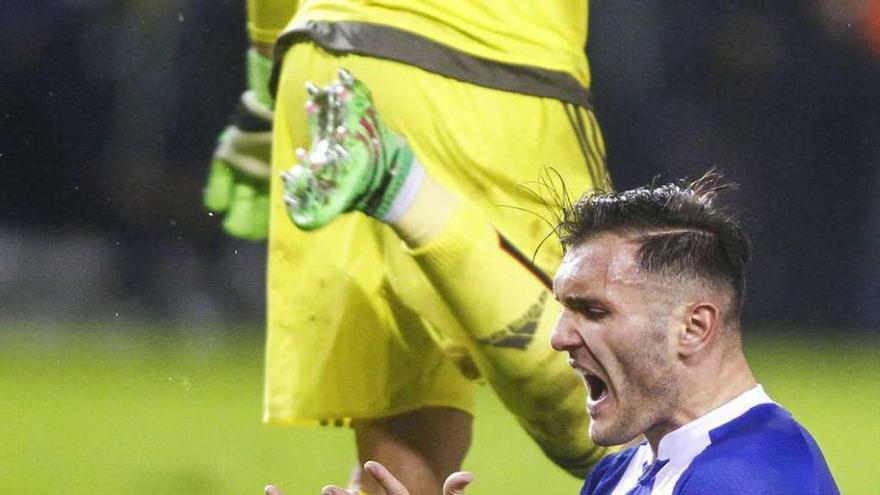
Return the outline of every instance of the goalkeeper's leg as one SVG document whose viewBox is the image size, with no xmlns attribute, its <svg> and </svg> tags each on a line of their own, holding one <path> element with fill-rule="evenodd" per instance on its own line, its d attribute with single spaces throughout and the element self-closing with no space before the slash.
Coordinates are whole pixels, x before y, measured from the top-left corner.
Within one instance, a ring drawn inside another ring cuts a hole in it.
<svg viewBox="0 0 880 495">
<path fill-rule="evenodd" d="M 582 477 L 605 451 L 593 445 L 588 438 L 584 388 L 562 356 L 550 350 L 549 339 L 559 309 L 550 292 L 549 277 L 528 261 L 490 222 L 477 207 L 446 190 L 426 174 L 404 141 L 384 127 L 372 105 L 368 90 L 344 73 L 334 85 L 323 90 L 312 88 L 309 107 L 312 132 L 312 149 L 300 154 L 300 165 L 285 175 L 286 199 L 291 220 L 303 229 L 320 228 L 347 211 L 360 210 L 392 226 L 412 250 L 412 255 L 450 310 L 438 319 L 454 318 L 454 322 L 432 320 L 440 330 L 460 329 L 453 337 L 467 346 L 480 371 L 530 434 L 550 458 L 572 473 Z M 430 318 L 439 314 L 426 306 L 423 313 Z"/>
<path fill-rule="evenodd" d="M 585 409 L 585 389 L 564 358 L 550 348 L 549 342 L 560 308 L 549 287 L 549 277 L 532 264 L 500 233 L 493 228 L 486 217 L 462 199 L 453 200 L 450 194 L 428 178 L 407 213 L 392 226 L 411 248 L 413 257 L 449 308 L 441 313 L 427 301 L 419 310 L 433 319 L 441 330 L 458 329 L 453 339 L 464 343 L 479 369 L 507 407 L 550 459 L 574 475 L 583 477 L 607 451 L 603 448 L 593 445 L 588 434 L 588 421 Z M 454 317 L 454 322 L 443 321 Z"/>
</svg>

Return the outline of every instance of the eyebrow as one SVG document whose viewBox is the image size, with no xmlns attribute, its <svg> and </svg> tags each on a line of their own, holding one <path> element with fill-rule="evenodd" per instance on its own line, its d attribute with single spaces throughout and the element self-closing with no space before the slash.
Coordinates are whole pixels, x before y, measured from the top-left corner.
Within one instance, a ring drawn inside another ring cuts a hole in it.
<svg viewBox="0 0 880 495">
<path fill-rule="evenodd" d="M 588 308 L 599 305 L 607 308 L 607 304 L 597 298 L 586 296 L 571 296 L 560 300 L 564 307 L 575 311 L 582 312 L 586 311 Z"/>
</svg>

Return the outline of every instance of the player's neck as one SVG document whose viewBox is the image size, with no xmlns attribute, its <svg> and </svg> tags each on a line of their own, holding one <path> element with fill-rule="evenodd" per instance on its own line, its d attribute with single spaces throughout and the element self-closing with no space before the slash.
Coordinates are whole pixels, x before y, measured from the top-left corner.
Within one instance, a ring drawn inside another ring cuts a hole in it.
<svg viewBox="0 0 880 495">
<path fill-rule="evenodd" d="M 695 411 L 699 411 L 701 416 L 729 402 L 743 393 L 755 387 L 757 383 L 741 350 L 737 349 L 726 354 L 720 361 L 717 372 L 710 375 L 703 382 L 701 388 L 707 392 L 702 403 L 694 405 Z"/>
<path fill-rule="evenodd" d="M 707 355 L 688 366 L 683 382 L 685 391 L 682 395 L 682 415 L 692 420 L 700 417 L 728 402 L 756 385 L 756 381 L 739 345 L 719 342 Z"/>
<path fill-rule="evenodd" d="M 645 432 L 645 436 L 656 458 L 660 441 L 667 434 L 705 415 L 729 402 L 757 385 L 756 381 L 742 353 L 738 351 L 716 361 L 717 365 L 710 370 L 704 368 L 691 370 L 690 377 L 684 381 L 677 409 L 665 426 L 655 428 L 652 432 Z"/>
</svg>

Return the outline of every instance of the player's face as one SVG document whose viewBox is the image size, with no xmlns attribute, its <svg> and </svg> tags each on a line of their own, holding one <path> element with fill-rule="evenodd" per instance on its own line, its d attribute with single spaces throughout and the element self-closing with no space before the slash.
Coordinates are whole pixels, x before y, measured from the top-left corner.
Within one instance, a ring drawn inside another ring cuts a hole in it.
<svg viewBox="0 0 880 495">
<path fill-rule="evenodd" d="M 604 235 L 578 245 L 566 254 L 554 280 L 554 293 L 564 307 L 551 341 L 555 349 L 569 352 L 569 364 L 582 376 L 588 389 L 587 410 L 591 419 L 590 434 L 594 442 L 600 445 L 614 445 L 628 442 L 644 432 L 650 439 L 652 434 L 661 435 L 674 428 L 675 407 L 678 402 L 680 383 L 676 373 L 677 365 L 673 319 L 675 288 L 666 286 L 641 274 L 635 257 L 637 246 L 621 237 Z"/>
</svg>

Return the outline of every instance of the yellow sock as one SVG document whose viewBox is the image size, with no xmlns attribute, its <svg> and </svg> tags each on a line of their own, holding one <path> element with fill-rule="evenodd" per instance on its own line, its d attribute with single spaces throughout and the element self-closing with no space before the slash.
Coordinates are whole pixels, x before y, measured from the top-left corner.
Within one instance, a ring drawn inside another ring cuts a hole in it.
<svg viewBox="0 0 880 495">
<path fill-rule="evenodd" d="M 429 176 L 425 175 L 407 210 L 395 221 L 390 224 L 400 237 L 412 248 L 416 248 L 429 242 L 441 232 L 458 206 L 459 202 L 458 197 L 451 193 Z"/>
</svg>

